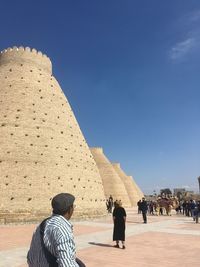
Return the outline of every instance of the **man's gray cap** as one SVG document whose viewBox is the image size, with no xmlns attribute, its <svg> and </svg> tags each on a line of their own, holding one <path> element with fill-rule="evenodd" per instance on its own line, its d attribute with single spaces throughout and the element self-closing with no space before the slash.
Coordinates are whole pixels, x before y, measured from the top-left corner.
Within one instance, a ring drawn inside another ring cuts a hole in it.
<svg viewBox="0 0 200 267">
<path fill-rule="evenodd" d="M 69 207 L 73 205 L 75 198 L 72 194 L 66 193 L 61 193 L 53 197 L 51 204 L 53 209 L 53 213 L 55 214 L 64 215 L 67 211 Z"/>
</svg>

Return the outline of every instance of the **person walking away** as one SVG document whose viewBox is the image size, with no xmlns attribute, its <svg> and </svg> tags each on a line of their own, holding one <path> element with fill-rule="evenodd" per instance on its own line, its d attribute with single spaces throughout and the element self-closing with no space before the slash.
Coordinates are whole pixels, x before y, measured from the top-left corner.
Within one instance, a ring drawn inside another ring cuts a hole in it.
<svg viewBox="0 0 200 267">
<path fill-rule="evenodd" d="M 143 196 L 142 201 L 140 206 L 141 208 L 142 214 L 144 223 L 147 223 L 147 213 L 148 207 L 147 202 Z"/>
<path fill-rule="evenodd" d="M 140 206 L 141 202 L 141 201 L 140 199 L 137 203 L 138 209 L 138 214 L 142 213 L 141 212 Z"/>
<path fill-rule="evenodd" d="M 197 224 L 198 222 L 198 206 L 196 205 L 194 210 L 193 213 L 193 222 L 194 220 Z"/>
<path fill-rule="evenodd" d="M 109 213 L 112 213 L 113 203 L 113 201 L 110 197 L 108 201 L 109 209 Z"/>
<path fill-rule="evenodd" d="M 200 214 L 200 201 L 197 201 L 196 206 L 196 219 L 195 217 L 196 223 L 198 223 Z"/>
<path fill-rule="evenodd" d="M 186 201 L 183 201 L 182 205 L 183 215 L 185 215 L 186 211 Z"/>
<path fill-rule="evenodd" d="M 110 213 L 112 213 L 112 210 L 114 203 L 112 195 L 110 195 L 109 200 Z"/>
<path fill-rule="evenodd" d="M 190 216 L 193 217 L 194 222 L 195 220 L 195 218 L 194 213 L 196 205 L 195 201 L 191 199 L 189 204 Z"/>
<path fill-rule="evenodd" d="M 126 216 L 126 212 L 124 208 L 122 207 L 121 203 L 117 202 L 113 211 L 113 221 L 114 225 L 113 234 L 113 241 L 117 242 L 115 243 L 117 244 L 113 247 L 120 248 L 119 243 L 120 240 L 122 244 L 122 249 L 125 249 L 125 232 Z"/>
<path fill-rule="evenodd" d="M 109 206 L 109 200 L 107 198 L 106 203 L 106 208 L 108 213 L 110 213 Z"/>
<path fill-rule="evenodd" d="M 149 213 L 150 215 L 154 215 L 154 208 L 153 201 L 150 201 L 149 206 Z"/>
<path fill-rule="evenodd" d="M 188 218 L 190 216 L 189 212 L 190 214 L 189 210 L 190 212 L 189 205 L 189 201 L 186 201 L 185 206 L 185 214 Z"/>
<path fill-rule="evenodd" d="M 36 231 L 33 235 L 30 248 L 27 257 L 28 267 L 43 267 L 47 266 L 56 267 L 86 267 L 84 263 L 76 257 L 76 252 L 72 225 L 69 221 L 73 213 L 75 206 L 74 204 L 75 198 L 74 196 L 68 193 L 61 193 L 53 197 L 51 204 L 52 205 L 53 213 L 51 217 L 45 220 L 37 227 Z M 39 238 L 36 237 L 39 232 Z"/>
</svg>

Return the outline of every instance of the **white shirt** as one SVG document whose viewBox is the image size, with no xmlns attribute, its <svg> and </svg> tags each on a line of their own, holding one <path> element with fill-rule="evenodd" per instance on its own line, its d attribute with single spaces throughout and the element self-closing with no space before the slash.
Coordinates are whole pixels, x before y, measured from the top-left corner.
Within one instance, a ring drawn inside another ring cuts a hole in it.
<svg viewBox="0 0 200 267">
<path fill-rule="evenodd" d="M 57 258 L 57 262 L 59 267 L 79 267 L 79 266 L 76 262 L 76 253 L 73 232 L 73 227 L 71 223 L 62 216 L 60 215 L 54 215 L 49 219 L 47 220 L 44 233 L 44 243 L 47 249 Z"/>
</svg>

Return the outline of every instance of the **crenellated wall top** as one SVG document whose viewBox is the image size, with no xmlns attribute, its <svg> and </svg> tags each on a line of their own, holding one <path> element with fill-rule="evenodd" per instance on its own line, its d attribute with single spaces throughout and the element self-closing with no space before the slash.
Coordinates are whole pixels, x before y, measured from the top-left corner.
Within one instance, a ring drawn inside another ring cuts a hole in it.
<svg viewBox="0 0 200 267">
<path fill-rule="evenodd" d="M 20 64 L 27 63 L 34 65 L 33 64 L 42 69 L 52 74 L 52 66 L 51 61 L 46 55 L 41 52 L 36 50 L 37 49 L 32 49 L 29 47 L 25 47 L 21 46 L 19 47 L 13 46 L 15 47 L 5 49 L 0 52 L 0 65 L 16 63 L 22 63 Z"/>
</svg>

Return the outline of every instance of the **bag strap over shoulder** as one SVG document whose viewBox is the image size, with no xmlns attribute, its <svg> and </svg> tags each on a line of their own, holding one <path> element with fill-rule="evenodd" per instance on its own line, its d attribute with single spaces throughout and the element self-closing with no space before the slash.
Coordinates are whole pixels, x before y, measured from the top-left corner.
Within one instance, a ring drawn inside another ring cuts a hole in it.
<svg viewBox="0 0 200 267">
<path fill-rule="evenodd" d="M 58 263 L 56 262 L 57 258 L 53 255 L 51 253 L 46 247 L 44 243 L 44 239 L 43 241 L 44 236 L 44 232 L 46 224 L 46 221 L 51 218 L 49 217 L 47 218 L 41 222 L 40 227 L 39 225 L 40 231 L 40 235 L 42 247 L 46 258 L 48 263 L 49 263 L 49 267 L 58 267 Z"/>
<path fill-rule="evenodd" d="M 46 259 L 49 264 L 49 267 L 58 267 L 58 263 L 56 262 L 57 258 L 53 255 L 51 253 L 46 247 L 44 243 L 43 237 L 44 239 L 44 234 L 46 223 L 47 220 L 51 218 L 52 217 L 49 217 L 47 218 L 41 222 L 40 227 L 39 225 L 40 231 L 40 235 L 42 247 L 44 252 L 45 256 Z M 79 266 L 80 267 L 86 267 L 86 265 L 78 258 L 76 258 L 76 261 Z"/>
</svg>

